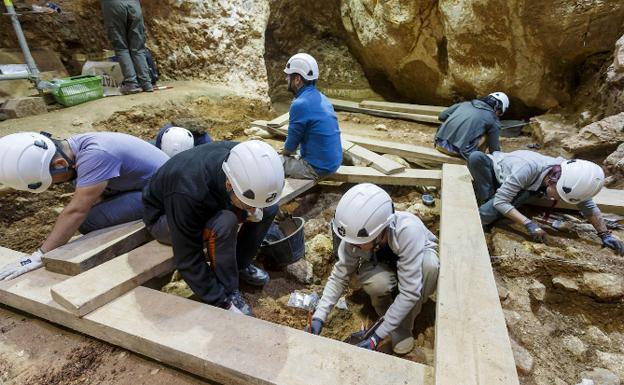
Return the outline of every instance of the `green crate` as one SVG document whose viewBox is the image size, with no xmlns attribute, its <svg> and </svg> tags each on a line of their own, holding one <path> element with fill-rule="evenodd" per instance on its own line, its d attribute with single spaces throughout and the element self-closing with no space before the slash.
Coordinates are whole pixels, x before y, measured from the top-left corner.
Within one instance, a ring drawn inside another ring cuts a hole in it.
<svg viewBox="0 0 624 385">
<path fill-rule="evenodd" d="M 101 81 L 101 76 L 97 75 L 84 75 L 67 78 L 51 80 L 53 87 L 52 92 L 57 102 L 67 107 L 76 105 L 103 97 L 103 89 Z"/>
</svg>

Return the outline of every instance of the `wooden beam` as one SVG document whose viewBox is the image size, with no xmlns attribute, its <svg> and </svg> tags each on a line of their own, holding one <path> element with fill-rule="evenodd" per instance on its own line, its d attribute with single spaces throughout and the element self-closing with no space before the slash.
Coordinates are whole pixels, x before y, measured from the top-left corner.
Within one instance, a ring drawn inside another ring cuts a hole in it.
<svg viewBox="0 0 624 385">
<path fill-rule="evenodd" d="M 441 171 L 435 170 L 407 169 L 399 173 L 391 175 L 384 174 L 370 167 L 342 166 L 335 173 L 325 178 L 327 180 L 354 183 L 362 183 L 366 182 L 387 185 L 418 186 L 422 185 L 427 186 L 434 186 L 439 187 L 441 183 Z"/>
<path fill-rule="evenodd" d="M 381 384 L 396 385 L 404 384 L 432 385 L 432 368 L 385 354 L 367 351 L 357 347 L 250 317 L 234 314 L 212 306 L 142 287 L 137 288 L 81 318 L 75 317 L 51 299 L 50 288 L 69 278 L 40 268 L 10 281 L 0 281 L 0 302 L 4 304 L 181 369 L 222 384 L 297 385 Z M 0 266 L 24 254 L 0 248 Z"/>
<path fill-rule="evenodd" d="M 273 126 L 269 125 L 269 121 L 261 120 L 256 120 L 251 123 L 252 127 L 256 127 L 261 128 L 278 137 L 281 137 L 286 138 L 287 136 L 287 128 L 277 127 L 279 126 Z"/>
<path fill-rule="evenodd" d="M 285 180 L 285 184 L 279 204 L 285 204 L 300 195 L 304 192 L 312 188 L 317 183 L 313 180 L 286 178 Z"/>
<path fill-rule="evenodd" d="M 435 337 L 435 385 L 492 385 L 496 384 L 519 385 L 515 363 L 496 286 L 469 172 L 466 166 L 452 165 L 443 165 L 442 177 L 440 243 L 440 270 L 438 280 Z"/>
<path fill-rule="evenodd" d="M 363 147 L 342 139 L 342 146 L 343 152 L 347 153 L 359 160 L 366 163 L 366 166 L 369 166 L 387 175 L 394 174 L 405 170 L 405 166 L 399 163 L 375 153 Z"/>
<path fill-rule="evenodd" d="M 423 160 L 429 163 L 441 163 L 464 164 L 465 162 L 463 159 L 452 157 L 439 152 L 432 147 L 426 147 L 396 142 L 386 141 L 346 134 L 341 134 L 342 139 L 352 142 L 375 152 L 391 154 L 400 156 L 408 160 L 412 159 Z"/>
<path fill-rule="evenodd" d="M 83 316 L 100 307 L 153 278 L 166 273 L 174 269 L 173 253 L 171 247 L 152 241 L 136 249 L 115 258 L 85 272 L 52 286 L 51 293 L 53 299 L 76 316 Z"/>
<path fill-rule="evenodd" d="M 344 100 L 333 99 L 329 99 L 336 110 L 341 111 L 360 113 L 387 118 L 395 119 L 399 119 L 424 123 L 428 123 L 439 124 L 437 117 L 431 115 L 413 114 L 380 110 L 365 108 L 361 108 L 358 103 Z"/>
<path fill-rule="evenodd" d="M 602 212 L 624 215 L 624 190 L 602 188 L 600 192 L 592 199 L 598 206 Z M 559 200 L 555 208 L 578 210 L 576 206 L 565 202 L 563 200 Z M 552 201 L 542 199 L 532 203 L 533 205 L 552 208 Z"/>
<path fill-rule="evenodd" d="M 45 254 L 42 259 L 47 270 L 68 275 L 77 275 L 119 255 L 127 252 L 147 242 L 152 239 L 141 220 L 140 220 L 99 230 L 89 233 Z"/>
<path fill-rule="evenodd" d="M 390 111 L 423 115 L 431 115 L 436 117 L 436 121 L 438 115 L 448 107 L 441 106 L 423 105 L 401 103 L 395 103 L 383 101 L 370 101 L 366 100 L 359 103 L 359 107 L 363 108 Z"/>
</svg>

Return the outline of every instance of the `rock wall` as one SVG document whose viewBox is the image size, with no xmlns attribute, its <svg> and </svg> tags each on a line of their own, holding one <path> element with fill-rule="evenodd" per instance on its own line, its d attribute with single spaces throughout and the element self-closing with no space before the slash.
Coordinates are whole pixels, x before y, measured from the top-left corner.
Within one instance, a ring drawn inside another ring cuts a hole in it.
<svg viewBox="0 0 624 385">
<path fill-rule="evenodd" d="M 575 68 L 595 53 L 611 50 L 614 43 L 623 31 L 624 3 L 618 0 L 590 1 L 563 1 L 513 0 L 505 2 L 489 0 L 341 0 L 341 15 L 348 37 L 349 46 L 361 63 L 374 86 L 387 81 L 393 86 L 398 96 L 418 102 L 441 103 L 486 94 L 494 90 L 503 90 L 512 96 L 512 108 L 531 107 L 546 110 L 569 102 L 575 85 Z"/>
</svg>

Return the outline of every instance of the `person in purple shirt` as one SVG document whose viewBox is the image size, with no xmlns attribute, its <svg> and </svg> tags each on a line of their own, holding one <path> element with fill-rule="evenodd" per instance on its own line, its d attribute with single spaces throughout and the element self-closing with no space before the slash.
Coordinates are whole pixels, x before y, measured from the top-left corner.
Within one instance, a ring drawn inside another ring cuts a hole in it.
<svg viewBox="0 0 624 385">
<path fill-rule="evenodd" d="M 0 280 L 10 279 L 41 266 L 41 255 L 65 244 L 78 231 L 84 233 L 143 218 L 142 190 L 152 176 L 169 158 L 165 153 L 147 142 L 127 134 L 108 132 L 90 133 L 75 135 L 63 140 L 54 139 L 48 133 L 21 132 L 0 138 L 0 183 L 11 188 L 37 193 L 45 191 L 53 184 L 72 182 L 75 187 L 75 192 L 70 202 L 59 215 L 51 232 L 37 251 L 0 269 Z"/>
</svg>

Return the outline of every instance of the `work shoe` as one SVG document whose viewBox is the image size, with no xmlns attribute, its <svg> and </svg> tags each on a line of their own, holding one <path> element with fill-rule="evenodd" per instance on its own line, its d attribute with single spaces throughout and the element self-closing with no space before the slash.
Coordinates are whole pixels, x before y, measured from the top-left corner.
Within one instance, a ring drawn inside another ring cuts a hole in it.
<svg viewBox="0 0 624 385">
<path fill-rule="evenodd" d="M 269 274 L 264 270 L 258 267 L 253 264 L 250 264 L 245 268 L 239 271 L 239 278 L 246 283 L 250 285 L 257 286 L 262 286 L 269 282 Z"/>
<path fill-rule="evenodd" d="M 399 328 L 391 333 L 392 340 L 392 344 L 393 352 L 398 355 L 403 355 L 407 354 L 411 352 L 414 346 L 414 339 L 410 332 L 408 332 Z"/>
<path fill-rule="evenodd" d="M 245 315 L 250 316 L 252 316 L 252 310 L 250 305 L 246 302 L 241 293 L 239 290 L 235 290 L 234 292 L 229 295 L 229 297 L 228 297 L 232 304 L 234 306 L 239 310 Z"/>
<path fill-rule="evenodd" d="M 154 89 L 151 83 L 147 83 L 147 84 L 142 85 L 142 88 L 141 86 L 143 92 L 154 92 Z"/>
<path fill-rule="evenodd" d="M 139 87 L 135 84 L 125 84 L 124 82 L 120 88 L 120 92 L 124 95 L 134 94 L 138 93 L 142 91 L 142 88 Z"/>
</svg>

